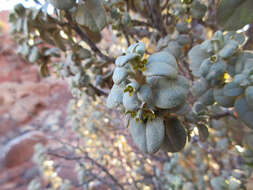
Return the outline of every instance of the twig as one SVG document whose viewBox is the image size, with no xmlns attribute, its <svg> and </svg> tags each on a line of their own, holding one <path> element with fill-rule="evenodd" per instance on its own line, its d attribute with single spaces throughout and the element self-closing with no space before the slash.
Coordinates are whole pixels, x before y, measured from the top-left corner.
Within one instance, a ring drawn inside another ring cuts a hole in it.
<svg viewBox="0 0 253 190">
<path fill-rule="evenodd" d="M 129 37 L 125 29 L 124 30 L 124 27 L 122 31 L 125 38 L 127 42 L 128 46 L 130 46 L 131 42 L 130 44 L 130 40 Z"/>
<path fill-rule="evenodd" d="M 85 158 L 91 162 L 91 163 L 95 165 L 108 175 L 117 186 L 122 190 L 124 190 L 124 188 L 113 175 L 111 175 L 109 171 L 103 166 L 96 161 L 90 157 L 89 158 L 88 153 L 86 153 Z"/>
<path fill-rule="evenodd" d="M 56 153 L 52 151 L 48 151 L 47 154 L 48 154 L 55 157 L 65 159 L 63 160 L 73 161 L 73 160 L 78 162 L 82 167 L 84 167 L 83 163 L 79 160 L 84 159 L 86 158 L 79 156 L 77 156 L 77 157 L 65 155 L 61 155 Z M 90 171 L 89 170 L 89 174 L 94 178 L 100 181 L 110 187 L 110 188 L 115 189 L 115 187 L 111 184 L 106 181 L 92 172 Z"/>
<path fill-rule="evenodd" d="M 106 92 L 101 89 L 98 88 L 90 83 L 89 82 L 89 87 L 91 87 L 96 93 L 96 94 L 100 96 L 101 95 L 107 96 L 110 94 Z"/>
<path fill-rule="evenodd" d="M 149 12 L 149 16 L 154 27 L 155 28 L 160 32 L 161 36 L 166 36 L 167 33 L 162 18 L 160 3 L 160 0 L 158 0 L 155 2 L 151 0 L 147 1 L 144 2 L 146 7 Z"/>
<path fill-rule="evenodd" d="M 134 26 L 141 26 L 152 27 L 152 24 L 142 21 L 133 19 L 132 18 L 131 22 L 133 25 Z"/>
<path fill-rule="evenodd" d="M 189 65 L 186 60 L 183 60 L 182 62 L 185 69 L 186 67 L 187 72 L 189 76 L 189 78 L 192 82 L 194 79 L 194 77 L 191 70 L 190 71 Z"/>
<path fill-rule="evenodd" d="M 168 5 L 170 0 L 166 0 L 165 4 L 161 7 L 161 11 L 162 10 L 166 9 Z"/>
<path fill-rule="evenodd" d="M 110 62 L 114 62 L 115 60 L 115 58 L 110 57 L 101 52 L 99 48 L 96 45 L 87 35 L 78 25 L 78 24 L 74 22 L 71 16 L 72 15 L 67 14 L 66 16 L 69 21 L 70 24 L 75 31 L 81 38 L 82 40 L 86 42 L 95 53 L 100 57 L 106 61 Z"/>
<path fill-rule="evenodd" d="M 126 31 L 128 34 L 135 35 L 139 37 L 140 38 L 145 37 L 149 37 L 153 34 L 152 33 L 144 29 L 131 28 L 129 31 Z"/>
<path fill-rule="evenodd" d="M 81 148 L 80 151 L 81 151 L 86 155 L 84 156 L 75 156 L 61 155 L 51 151 L 48 151 L 48 154 L 56 157 L 65 159 L 66 160 L 71 160 L 80 161 L 81 159 L 85 159 L 89 161 L 93 164 L 95 165 L 105 173 L 106 173 L 108 177 L 109 176 L 114 183 L 116 185 L 122 190 L 124 190 L 124 188 L 112 174 L 110 174 L 110 173 L 106 168 L 90 157 L 89 156 L 87 152 L 83 152 L 83 151 Z M 100 178 L 95 175 L 95 176 L 92 177 Z M 104 180 L 103 181 L 104 183 Z"/>
</svg>

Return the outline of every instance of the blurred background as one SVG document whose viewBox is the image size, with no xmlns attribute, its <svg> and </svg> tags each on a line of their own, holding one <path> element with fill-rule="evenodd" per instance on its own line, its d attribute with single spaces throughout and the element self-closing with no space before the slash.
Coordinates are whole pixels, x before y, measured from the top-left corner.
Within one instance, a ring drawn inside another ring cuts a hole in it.
<svg viewBox="0 0 253 190">
<path fill-rule="evenodd" d="M 9 12 L 19 1 L 8 1 L 2 0 L 0 10 L 0 37 L 1 41 L 0 50 L 0 87 L 1 91 L 0 96 L 0 148 L 1 152 L 0 157 L 0 190 L 11 189 L 26 189 L 32 178 L 38 176 L 38 170 L 33 165 L 31 161 L 33 154 L 33 146 L 37 143 L 44 143 L 48 142 L 46 132 L 40 132 L 39 129 L 47 130 L 52 127 L 56 129 L 61 125 L 65 124 L 66 112 L 66 107 L 71 97 L 66 84 L 64 81 L 54 78 L 41 79 L 37 65 L 32 65 L 26 62 L 16 53 L 16 45 L 9 34 L 8 16 Z M 33 6 L 32 1 L 23 1 L 25 6 Z"/>
<path fill-rule="evenodd" d="M 44 189 L 63 190 L 80 190 L 84 189 L 101 190 L 105 189 L 176 190 L 201 190 L 211 189 L 218 190 L 229 189 L 233 190 L 242 189 L 253 190 L 253 182 L 252 167 L 253 159 L 252 152 L 244 150 L 241 146 L 243 135 L 248 132 L 243 130 L 241 124 L 230 116 L 220 120 L 212 120 L 210 128 L 210 136 L 207 142 L 200 142 L 195 136 L 182 153 L 174 154 L 159 152 L 154 155 L 147 155 L 140 152 L 133 143 L 125 126 L 124 118 L 118 110 L 108 110 L 105 105 L 105 98 L 99 98 L 94 101 L 84 94 L 78 99 L 73 99 L 68 87 L 67 82 L 59 78 L 53 71 L 50 77 L 41 78 L 38 66 L 28 63 L 16 53 L 17 46 L 9 33 L 8 16 L 9 12 L 19 0 L 1 0 L 0 15 L 0 142 L 0 190 L 40 190 Z M 107 36 L 107 46 L 111 45 L 113 40 L 105 30 L 103 35 Z M 37 6 L 31 1 L 22 1 L 26 7 Z"/>
</svg>

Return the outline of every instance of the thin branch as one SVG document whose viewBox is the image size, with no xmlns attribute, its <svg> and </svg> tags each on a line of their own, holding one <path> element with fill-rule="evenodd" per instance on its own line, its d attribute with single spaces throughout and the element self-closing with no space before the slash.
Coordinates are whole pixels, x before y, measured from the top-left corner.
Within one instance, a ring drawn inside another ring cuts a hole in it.
<svg viewBox="0 0 253 190">
<path fill-rule="evenodd" d="M 162 19 L 161 9 L 160 4 L 160 0 L 155 1 L 149 0 L 150 1 L 146 0 L 148 1 L 144 1 L 146 7 L 148 11 L 148 13 L 154 28 L 155 28 L 159 31 L 161 36 L 166 36 L 167 32 Z"/>
<path fill-rule="evenodd" d="M 182 62 L 185 69 L 186 67 L 187 72 L 189 76 L 189 78 L 192 82 L 194 79 L 194 77 L 190 68 L 189 69 L 189 65 L 186 60 L 183 60 Z"/>
<path fill-rule="evenodd" d="M 113 190 L 117 189 L 115 187 L 115 186 L 109 183 L 105 180 L 98 176 L 92 172 L 89 172 L 90 175 L 94 178 L 100 181 L 105 184 Z"/>
<path fill-rule="evenodd" d="M 131 35 L 135 35 L 139 37 L 140 38 L 146 37 L 150 37 L 152 34 L 152 33 L 144 29 L 140 29 L 132 28 L 128 31 L 126 31 L 127 33 Z"/>
<path fill-rule="evenodd" d="M 91 163 L 95 165 L 108 175 L 117 186 L 122 190 L 124 190 L 124 188 L 112 174 L 110 174 L 110 173 L 104 166 L 100 164 L 96 161 L 90 157 L 89 158 L 88 153 L 86 153 L 85 158 L 91 162 Z"/>
<path fill-rule="evenodd" d="M 110 57 L 101 52 L 99 48 L 96 45 L 87 35 L 78 25 L 78 24 L 74 22 L 71 16 L 71 15 L 68 14 L 66 15 L 69 22 L 72 27 L 79 36 L 80 36 L 82 40 L 86 42 L 95 53 L 100 57 L 106 61 L 110 62 L 114 62 L 115 60 L 115 58 Z"/>
<path fill-rule="evenodd" d="M 130 40 L 129 37 L 125 29 L 124 30 L 124 27 L 122 31 L 125 38 L 127 42 L 128 46 L 130 46 L 131 42 L 130 44 Z"/>
<path fill-rule="evenodd" d="M 133 26 L 141 26 L 152 27 L 152 24 L 142 21 L 133 19 L 132 18 L 131 22 Z"/>
<path fill-rule="evenodd" d="M 110 57 L 102 53 L 98 47 L 97 47 L 93 41 L 92 43 L 92 39 L 91 41 L 86 34 L 78 25 L 74 25 L 74 29 L 77 33 L 82 39 L 82 40 L 86 42 L 97 55 L 106 61 L 110 62 L 114 62 L 115 60 L 115 58 Z"/>
<path fill-rule="evenodd" d="M 98 96 L 107 96 L 110 94 L 108 92 L 104 91 L 104 90 L 99 88 L 95 86 L 91 83 L 88 83 L 88 86 L 85 87 L 90 87 L 91 88 L 95 91 Z M 109 77 L 112 76 L 113 70 L 111 74 L 110 73 L 107 75 L 105 76 Z M 70 74 L 70 75 L 75 76 L 75 74 L 69 70 Z"/>
<path fill-rule="evenodd" d="M 80 161 L 81 159 L 85 159 L 89 161 L 93 164 L 95 165 L 105 173 L 106 173 L 108 177 L 109 176 L 114 183 L 115 184 L 122 190 L 124 190 L 124 188 L 112 174 L 110 174 L 110 173 L 104 166 L 100 164 L 96 161 L 90 157 L 89 156 L 87 152 L 83 152 L 83 150 L 79 149 L 86 155 L 84 156 L 78 156 L 74 157 L 76 156 L 61 155 L 51 151 L 48 151 L 48 154 L 52 156 L 53 156 L 67 160 L 71 160 Z M 96 178 L 98 178 L 97 175 Z M 94 175 L 93 177 L 95 177 Z"/>
<path fill-rule="evenodd" d="M 98 88 L 90 83 L 89 82 L 89 87 L 91 87 L 96 93 L 97 94 L 100 96 L 101 95 L 107 96 L 110 94 L 106 92 L 101 89 Z"/>
<path fill-rule="evenodd" d="M 162 10 L 166 9 L 168 5 L 170 0 L 166 0 L 165 4 L 161 7 L 161 11 Z"/>
<path fill-rule="evenodd" d="M 73 160 L 77 162 L 83 167 L 84 167 L 83 163 L 79 160 L 83 159 L 84 159 L 84 158 L 80 156 L 76 157 L 72 156 L 62 155 L 56 153 L 52 151 L 48 151 L 47 154 L 48 154 L 55 157 L 70 161 L 74 161 Z M 89 174 L 94 178 L 100 181 L 108 186 L 113 189 L 115 189 L 115 187 L 111 184 L 109 183 L 105 180 L 93 173 L 94 172 L 89 171 Z"/>
</svg>

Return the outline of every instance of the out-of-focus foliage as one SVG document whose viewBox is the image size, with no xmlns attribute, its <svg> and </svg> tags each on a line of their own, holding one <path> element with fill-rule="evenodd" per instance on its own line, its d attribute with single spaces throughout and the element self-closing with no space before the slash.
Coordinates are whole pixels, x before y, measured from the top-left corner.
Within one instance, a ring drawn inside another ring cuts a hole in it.
<svg viewBox="0 0 253 190">
<path fill-rule="evenodd" d="M 36 0 L 41 9 L 25 8 L 19 3 L 10 14 L 11 32 L 19 45 L 18 52 L 30 62 L 38 64 L 42 76 L 48 76 L 52 70 L 58 76 L 67 80 L 74 99 L 69 108 L 73 129 L 77 136 L 76 143 L 62 146 L 69 152 L 61 158 L 75 161 L 80 185 L 85 189 L 89 189 L 91 184 L 95 181 L 111 189 L 245 189 L 251 172 L 252 159 L 253 97 L 253 53 L 247 49 L 252 43 L 252 34 L 244 30 L 235 31 L 250 23 L 248 30 L 252 31 L 252 2 L 248 0 L 125 0 L 63 0 L 51 0 L 42 3 Z M 36 161 L 41 167 L 42 173 L 55 189 L 66 189 L 70 183 L 62 179 L 55 173 L 49 155 L 58 156 L 52 150 L 41 153 L 42 146 L 35 155 Z M 43 166 L 44 162 L 51 164 L 49 172 Z M 39 188 L 39 184 L 33 181 L 30 188 Z M 54 5 L 53 13 L 48 12 L 48 5 Z M 132 140 L 141 152 L 132 147 Z M 108 111 L 104 106 L 106 102 L 108 108 L 115 109 Z M 123 114 L 125 118 L 119 118 L 119 113 Z M 124 119 L 126 128 L 122 126 Z M 132 138 L 128 138 L 128 130 Z M 106 100 L 101 96 L 107 96 Z"/>
<path fill-rule="evenodd" d="M 252 14 L 253 2 L 250 0 L 222 0 L 218 8 L 217 13 L 217 20 L 219 24 L 221 27 L 226 29 L 227 30 L 237 30 L 250 23 L 253 21 L 253 12 Z"/>
<path fill-rule="evenodd" d="M 33 157 L 34 162 L 40 167 L 40 171 L 44 180 L 49 181 L 52 187 L 52 189 L 67 190 L 71 189 L 70 188 L 70 183 L 68 180 L 64 180 L 60 177 L 58 175 L 54 167 L 54 161 L 47 158 L 46 155 L 46 148 L 42 146 L 44 145 L 38 144 L 35 147 L 35 153 Z M 42 187 L 41 183 L 38 179 L 34 179 L 29 183 L 28 190 L 40 190 Z"/>
<path fill-rule="evenodd" d="M 90 104 L 91 99 L 85 95 L 79 100 L 70 102 L 68 110 L 71 123 L 73 123 L 73 129 L 78 137 L 75 140 L 68 144 L 61 143 L 56 150 L 52 147 L 46 149 L 40 145 L 36 145 L 36 151 L 34 155 L 34 160 L 40 167 L 43 181 L 50 181 L 54 190 L 65 187 L 67 190 L 79 186 L 87 189 L 103 187 L 107 189 L 148 189 L 175 190 L 188 189 L 192 190 L 205 189 L 227 189 L 232 190 L 245 189 L 246 181 L 248 180 L 252 170 L 251 165 L 253 163 L 252 154 L 252 148 L 244 148 L 239 145 L 238 136 L 242 135 L 241 130 L 242 124 L 237 120 L 232 117 L 223 118 L 218 120 L 212 119 L 209 126 L 210 137 L 203 143 L 198 135 L 199 130 L 194 130 L 191 134 L 192 141 L 186 147 L 182 153 L 171 153 L 165 154 L 160 151 L 157 155 L 147 155 L 140 152 L 133 146 L 127 132 L 121 123 L 121 118 L 119 118 L 117 112 L 109 112 L 100 100 Z M 56 155 L 62 148 L 65 153 L 58 154 L 64 156 L 69 160 L 73 160 L 76 164 L 75 169 L 78 178 L 79 184 L 73 184 L 59 177 L 55 168 L 57 161 L 53 161 L 50 157 Z M 35 179 L 29 185 L 34 188 L 43 183 Z M 117 179 L 117 182 L 113 181 L 111 177 L 104 171 L 108 172 Z M 211 112 L 221 112 L 217 105 Z M 247 144 L 250 144 L 250 136 L 249 138 Z M 108 181 L 105 184 L 103 180 Z"/>
</svg>

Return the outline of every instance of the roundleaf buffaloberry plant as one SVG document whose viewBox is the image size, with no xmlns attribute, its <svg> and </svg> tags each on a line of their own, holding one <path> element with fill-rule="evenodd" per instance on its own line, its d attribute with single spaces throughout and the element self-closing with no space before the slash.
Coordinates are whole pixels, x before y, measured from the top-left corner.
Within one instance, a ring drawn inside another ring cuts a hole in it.
<svg viewBox="0 0 253 190">
<path fill-rule="evenodd" d="M 30 62 L 38 65 L 41 75 L 45 77 L 53 73 L 57 76 L 66 80 L 75 99 L 70 104 L 68 110 L 73 129 L 83 144 L 78 147 L 72 147 L 72 154 L 82 155 L 68 157 L 46 150 L 38 145 L 35 155 L 35 162 L 42 166 L 50 161 L 48 156 L 56 156 L 76 161 L 76 170 L 81 186 L 88 189 L 91 182 L 97 180 L 109 189 L 232 189 L 247 189 L 253 161 L 253 63 L 253 32 L 253 2 L 249 0 L 138 0 L 54 0 L 43 1 L 36 0 L 37 8 L 26 8 L 21 4 L 16 5 L 9 15 L 11 26 L 11 33 L 18 44 L 17 52 Z M 126 132 L 120 138 L 125 148 L 120 156 L 124 158 L 132 151 L 132 158 L 123 164 L 133 163 L 124 173 L 128 180 L 118 179 L 107 170 L 107 165 L 117 166 L 119 159 L 112 163 L 104 158 L 107 155 L 113 156 L 114 143 L 117 133 L 109 131 L 123 125 Z M 91 156 L 91 151 L 84 148 L 90 146 L 87 134 L 92 135 L 100 155 Z M 57 178 L 60 184 L 55 184 L 56 189 L 69 189 L 71 182 Z M 94 168 L 98 168 L 105 173 L 102 177 L 93 172 Z M 37 180 L 30 184 L 33 188 L 41 186 Z M 128 174 L 129 169 L 136 175 Z M 45 173 L 43 166 L 40 170 Z"/>
</svg>

